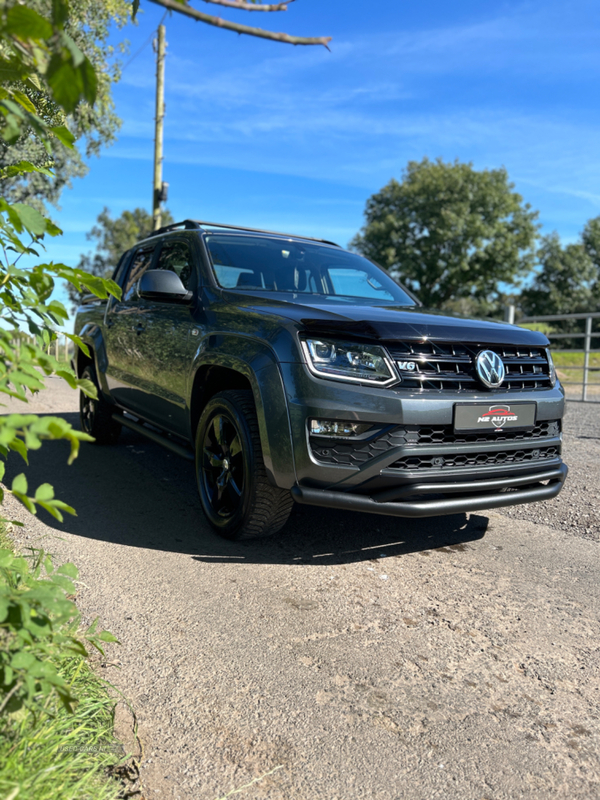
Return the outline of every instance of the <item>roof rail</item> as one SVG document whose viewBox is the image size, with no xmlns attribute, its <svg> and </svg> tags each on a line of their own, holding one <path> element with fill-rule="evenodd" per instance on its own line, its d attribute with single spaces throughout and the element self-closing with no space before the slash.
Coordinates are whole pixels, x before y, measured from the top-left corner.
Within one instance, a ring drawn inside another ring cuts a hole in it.
<svg viewBox="0 0 600 800">
<path fill-rule="evenodd" d="M 221 228 L 242 231 L 259 233 L 271 235 L 283 236 L 287 238 L 293 238 L 323 243 L 337 247 L 341 245 L 328 240 L 299 235 L 254 228 L 230 224 L 186 219 L 186 220 L 168 225 L 150 233 L 146 238 L 177 230 L 181 228 L 186 229 L 202 230 L 204 226 L 216 228 Z"/>
<path fill-rule="evenodd" d="M 305 236 L 255 228 L 229 224 L 204 221 L 194 221 L 199 228 L 206 226 L 220 228 L 275 235 L 318 242 L 328 244 L 336 247 L 340 247 L 340 245 L 332 241 L 328 240 Z"/>
<path fill-rule="evenodd" d="M 186 229 L 199 229 L 200 225 L 195 221 L 189 219 L 183 220 L 185 221 L 175 223 L 162 227 L 157 230 L 151 232 L 146 238 L 153 236 L 162 234 L 182 228 Z"/>
</svg>

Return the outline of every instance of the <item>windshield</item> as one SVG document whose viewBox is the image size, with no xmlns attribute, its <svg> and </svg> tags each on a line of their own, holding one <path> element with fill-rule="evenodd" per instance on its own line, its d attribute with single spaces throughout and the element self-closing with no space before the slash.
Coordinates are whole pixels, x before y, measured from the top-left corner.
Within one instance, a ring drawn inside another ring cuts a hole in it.
<svg viewBox="0 0 600 800">
<path fill-rule="evenodd" d="M 299 242 L 260 236 L 217 233 L 205 236 L 217 282 L 222 288 L 253 291 L 278 292 L 318 296 L 347 302 L 357 299 L 378 303 L 411 306 L 415 305 L 414 300 L 380 268 L 358 255 L 333 247 L 311 242 Z"/>
</svg>

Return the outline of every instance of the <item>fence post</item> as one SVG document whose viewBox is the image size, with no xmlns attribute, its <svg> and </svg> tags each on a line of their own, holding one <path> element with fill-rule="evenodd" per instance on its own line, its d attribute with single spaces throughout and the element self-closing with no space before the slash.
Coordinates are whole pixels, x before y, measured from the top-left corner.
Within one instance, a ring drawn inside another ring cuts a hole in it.
<svg viewBox="0 0 600 800">
<path fill-rule="evenodd" d="M 591 345 L 592 325 L 592 317 L 588 316 L 586 319 L 585 328 L 584 363 L 582 393 L 582 402 L 587 402 L 587 390 L 589 367 L 589 361 Z"/>
<path fill-rule="evenodd" d="M 504 310 L 504 321 L 510 324 L 514 324 L 515 320 L 515 306 L 511 304 L 506 306 Z"/>
</svg>

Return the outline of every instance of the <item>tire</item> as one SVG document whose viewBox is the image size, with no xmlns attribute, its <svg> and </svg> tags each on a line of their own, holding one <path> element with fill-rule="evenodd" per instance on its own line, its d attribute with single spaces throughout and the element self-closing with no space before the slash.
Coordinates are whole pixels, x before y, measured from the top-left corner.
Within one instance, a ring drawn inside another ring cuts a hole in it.
<svg viewBox="0 0 600 800">
<path fill-rule="evenodd" d="M 273 486 L 268 481 L 262 453 L 257 417 L 252 392 L 243 390 L 229 390 L 218 393 L 210 399 L 203 411 L 196 431 L 196 478 L 202 507 L 207 518 L 215 530 L 223 537 L 230 540 L 238 540 L 269 536 L 275 534 L 285 525 L 294 503 L 290 492 Z"/>
<path fill-rule="evenodd" d="M 116 444 L 121 431 L 121 425 L 112 419 L 113 408 L 102 396 L 94 365 L 86 365 L 80 377 L 89 380 L 95 385 L 98 393 L 98 399 L 94 400 L 80 391 L 80 424 L 83 431 L 94 437 L 95 444 L 102 445 Z"/>
</svg>

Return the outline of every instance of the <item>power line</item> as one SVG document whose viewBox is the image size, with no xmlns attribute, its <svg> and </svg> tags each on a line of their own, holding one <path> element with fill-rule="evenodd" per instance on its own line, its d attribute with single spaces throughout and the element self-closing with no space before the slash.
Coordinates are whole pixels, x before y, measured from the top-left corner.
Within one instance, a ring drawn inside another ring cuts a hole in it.
<svg viewBox="0 0 600 800">
<path fill-rule="evenodd" d="M 127 62 L 121 69 L 122 74 L 128 66 L 133 62 L 148 45 L 157 34 L 158 28 L 152 31 L 150 35 L 144 43 L 136 52 Z M 160 21 L 159 26 L 163 24 L 165 18 L 169 12 L 167 10 Z"/>
</svg>

